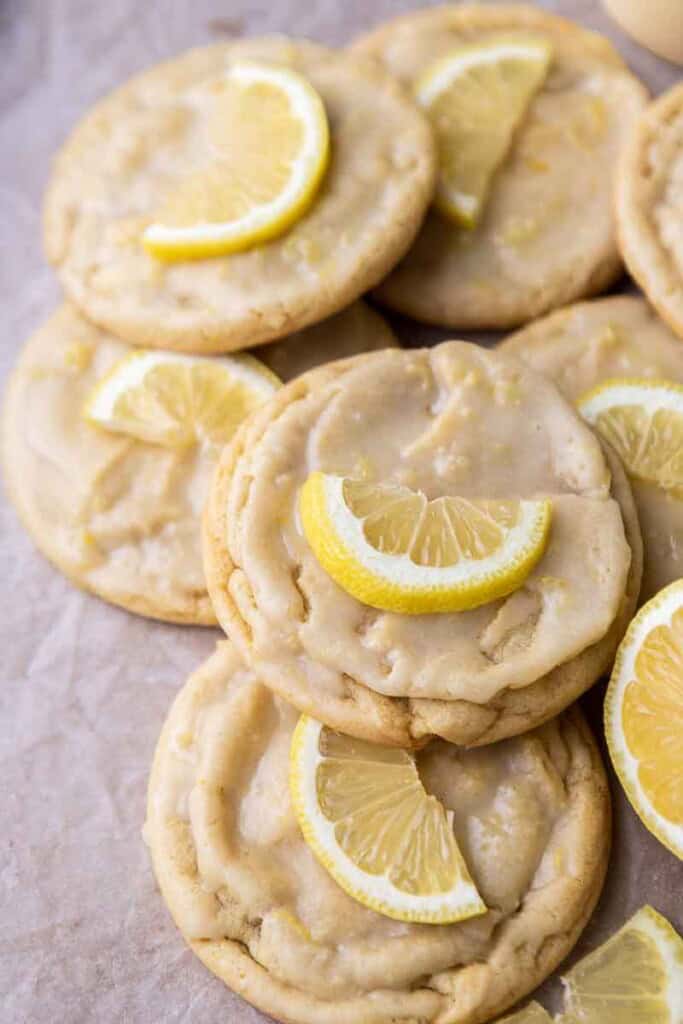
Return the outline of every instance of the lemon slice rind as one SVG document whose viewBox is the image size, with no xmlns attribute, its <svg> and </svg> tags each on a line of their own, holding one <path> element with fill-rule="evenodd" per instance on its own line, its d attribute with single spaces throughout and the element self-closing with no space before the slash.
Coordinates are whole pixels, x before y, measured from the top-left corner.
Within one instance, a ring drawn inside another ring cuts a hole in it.
<svg viewBox="0 0 683 1024">
<path fill-rule="evenodd" d="M 296 817 L 306 842 L 318 860 L 344 891 L 359 903 L 392 919 L 409 922 L 441 924 L 454 922 L 486 913 L 487 909 L 470 878 L 454 839 L 454 850 L 458 864 L 458 878 L 452 889 L 447 892 L 419 895 L 398 889 L 386 876 L 369 874 L 361 870 L 340 846 L 335 837 L 335 823 L 326 818 L 319 806 L 316 782 L 317 767 L 324 759 L 319 746 L 323 724 L 302 714 L 293 734 L 290 753 L 290 792 Z"/>
<path fill-rule="evenodd" d="M 252 206 L 248 213 L 232 221 L 212 223 L 206 222 L 190 226 L 173 226 L 158 222 L 151 223 L 142 234 L 142 243 L 155 257 L 168 260 L 205 257 L 241 251 L 282 234 L 305 213 L 312 202 L 329 164 L 330 153 L 329 130 L 324 104 L 315 89 L 300 75 L 288 68 L 248 61 L 234 63 L 227 72 L 227 77 L 240 87 L 267 83 L 287 95 L 292 113 L 304 127 L 304 141 L 285 188 L 273 200 Z"/>
<path fill-rule="evenodd" d="M 380 552 L 368 542 L 363 532 L 363 520 L 355 516 L 344 500 L 344 477 L 314 471 L 301 489 L 299 507 L 304 533 L 319 563 L 338 584 L 359 601 L 382 610 L 416 614 L 463 611 L 508 595 L 521 585 L 542 556 L 550 527 L 552 504 L 549 499 L 519 501 L 519 520 L 508 530 L 503 544 L 490 555 L 481 559 L 463 559 L 451 566 L 418 565 L 406 554 L 397 555 Z"/>
<path fill-rule="evenodd" d="M 683 385 L 664 379 L 642 378 L 609 378 L 596 387 L 579 398 L 577 405 L 583 417 L 593 425 L 601 413 L 608 411 L 614 407 L 637 406 L 652 414 L 663 408 L 683 415 Z"/>
<path fill-rule="evenodd" d="M 533 36 L 521 37 L 496 39 L 485 44 L 477 43 L 463 46 L 441 58 L 427 68 L 416 84 L 415 95 L 419 104 L 428 112 L 436 101 L 470 71 L 488 65 L 501 64 L 506 61 L 526 61 L 538 66 L 532 78 L 526 103 L 530 101 L 536 89 L 540 88 L 552 59 L 552 48 L 547 40 Z M 483 194 L 478 196 L 459 189 L 440 174 L 433 203 L 440 212 L 462 226 L 472 229 L 477 224 L 491 180 L 504 157 L 518 123 L 524 112 L 524 106 L 513 115 L 505 141 L 486 170 L 486 183 L 482 182 Z"/>
<path fill-rule="evenodd" d="M 233 381 L 241 384 L 265 403 L 281 385 L 279 378 L 255 358 L 247 354 L 219 357 L 203 357 L 157 350 L 140 350 L 131 353 L 116 362 L 94 387 L 84 403 L 83 416 L 92 426 L 111 432 L 128 435 L 150 443 L 159 443 L 156 433 L 152 431 L 145 436 L 145 431 L 131 432 L 130 425 L 117 417 L 115 407 L 120 396 L 127 391 L 143 386 L 146 375 L 155 368 L 161 366 L 177 366 L 190 368 L 200 365 L 216 368 L 219 373 L 227 372 Z"/>
<path fill-rule="evenodd" d="M 683 826 L 679 826 L 662 816 L 652 803 L 644 789 L 638 776 L 639 760 L 631 751 L 623 731 L 622 718 L 624 695 L 629 683 L 637 679 L 636 668 L 636 659 L 643 643 L 652 630 L 659 626 L 668 625 L 674 613 L 683 606 L 683 581 L 676 581 L 665 588 L 645 605 L 632 621 L 617 652 L 609 686 L 607 692 L 604 711 L 606 736 L 611 758 L 622 785 L 633 807 L 645 826 L 679 859 L 683 859 Z"/>
</svg>

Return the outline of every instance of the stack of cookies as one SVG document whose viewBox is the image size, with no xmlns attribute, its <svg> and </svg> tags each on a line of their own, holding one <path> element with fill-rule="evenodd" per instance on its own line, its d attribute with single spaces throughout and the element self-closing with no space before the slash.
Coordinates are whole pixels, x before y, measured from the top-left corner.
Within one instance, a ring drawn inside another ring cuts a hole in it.
<svg viewBox="0 0 683 1024">
<path fill-rule="evenodd" d="M 78 125 L 56 160 L 45 204 L 45 245 L 67 301 L 27 343 L 11 381 L 4 410 L 4 473 L 18 512 L 40 550 L 75 583 L 132 612 L 181 623 L 221 626 L 227 636 L 179 694 L 161 734 L 150 781 L 146 838 L 163 895 L 183 935 L 210 969 L 260 1009 L 293 1024 L 484 1024 L 542 982 L 572 947 L 596 904 L 607 867 L 610 827 L 609 791 L 596 745 L 574 701 L 608 671 L 639 602 L 644 565 L 646 598 L 682 574 L 683 512 L 675 490 L 678 434 L 658 419 L 659 462 L 647 461 L 657 414 L 683 415 L 683 381 L 680 182 L 671 139 L 651 144 L 657 124 L 680 140 L 682 90 L 644 112 L 647 94 L 605 39 L 531 7 L 465 5 L 424 10 L 381 26 L 343 52 L 285 38 L 251 39 L 196 50 L 138 76 L 106 98 Z M 447 328 L 521 328 L 495 350 L 451 340 L 429 349 L 400 349 L 383 318 L 359 297 L 370 290 L 381 306 Z M 625 259 L 670 327 L 640 297 L 616 297 L 557 308 L 605 290 L 622 271 L 613 206 L 616 163 L 625 151 L 618 207 Z M 629 408 L 637 408 L 643 378 L 665 377 L 633 418 L 615 419 L 606 378 L 636 377 Z M 655 191 L 646 161 L 671 185 Z"/>
</svg>

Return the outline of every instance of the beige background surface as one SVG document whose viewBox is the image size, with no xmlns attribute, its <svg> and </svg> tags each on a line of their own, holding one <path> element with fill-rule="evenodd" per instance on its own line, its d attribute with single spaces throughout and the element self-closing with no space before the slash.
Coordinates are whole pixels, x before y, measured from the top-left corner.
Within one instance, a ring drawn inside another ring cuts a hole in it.
<svg viewBox="0 0 683 1024">
<path fill-rule="evenodd" d="M 4 499 L 0 508 L 0 1020 L 9 1024 L 112 1022 L 148 1024 L 255 1024 L 266 1019 L 224 988 L 185 949 L 158 897 L 141 835 L 148 767 L 156 737 L 171 699 L 187 675 L 214 644 L 211 632 L 158 625 L 137 619 L 76 591 L 36 554 Z M 72 123 L 95 100 L 129 74 L 191 45 L 231 35 L 280 31 L 338 44 L 385 17 L 416 5 L 405 0 L 0 0 L 0 220 L 3 244 L 0 265 L 0 376 L 4 379 L 26 335 L 53 307 L 59 291 L 40 254 L 40 200 L 52 155 Z M 591 949 L 646 900 L 651 902 L 683 930 L 683 866 L 643 830 L 615 784 L 615 848 L 606 893 L 578 951 Z M 543 4 L 610 34 L 654 92 L 679 79 L 681 72 L 632 44 L 609 23 L 599 4 L 581 0 Z M 405 341 L 437 335 L 404 322 L 399 325 Z M 596 690 L 586 703 L 598 727 L 602 692 Z M 555 1004 L 556 982 L 541 992 L 548 1006 Z"/>
</svg>

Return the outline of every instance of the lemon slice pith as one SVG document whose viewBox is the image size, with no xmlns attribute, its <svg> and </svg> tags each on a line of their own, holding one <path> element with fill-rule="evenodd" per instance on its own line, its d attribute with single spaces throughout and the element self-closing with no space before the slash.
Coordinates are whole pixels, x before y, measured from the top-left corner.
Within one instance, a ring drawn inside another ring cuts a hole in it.
<svg viewBox="0 0 683 1024">
<path fill-rule="evenodd" d="M 645 905 L 609 940 L 582 960 L 563 978 L 569 1012 L 559 1020 L 584 1024 L 679 1024 L 683 1017 L 683 942 L 668 921 L 650 907 Z"/>
<path fill-rule="evenodd" d="M 308 716 L 302 715 L 293 734 L 290 756 L 290 789 L 295 813 L 307 845 L 339 885 L 358 902 L 386 916 L 407 922 L 448 923 L 485 913 L 487 909 L 470 878 L 453 833 L 451 816 L 435 798 L 425 793 L 412 754 L 358 740 L 333 732 Z"/>
<path fill-rule="evenodd" d="M 225 444 L 248 414 L 271 396 L 280 385 L 278 378 L 255 358 L 246 355 L 207 358 L 168 352 L 141 350 L 132 353 L 116 363 L 92 391 L 84 406 L 84 416 L 92 424 L 113 432 L 125 434 L 146 442 L 173 447 L 189 445 L 202 441 L 218 444 Z"/>
<path fill-rule="evenodd" d="M 166 260 L 203 258 L 242 250 L 280 235 L 305 213 L 315 196 L 328 165 L 330 148 L 327 118 L 321 98 L 307 80 L 289 68 L 242 61 L 231 66 L 217 84 L 213 110 L 208 114 L 208 132 L 214 158 L 182 181 L 171 191 L 155 222 L 148 226 L 142 236 L 143 245 L 155 256 Z"/>
<path fill-rule="evenodd" d="M 415 86 L 416 98 L 429 117 L 436 132 L 440 169 L 435 204 L 444 215 L 467 227 L 474 227 L 479 219 L 494 175 L 509 150 L 513 136 L 533 97 L 543 84 L 552 58 L 551 44 L 542 37 L 520 35 L 461 47 L 427 68 Z"/>
<path fill-rule="evenodd" d="M 582 415 L 615 449 L 632 477 L 651 483 L 683 497 L 683 386 L 670 381 L 641 378 L 613 378 L 606 381 L 580 398 L 577 404 Z"/>
<path fill-rule="evenodd" d="M 607 741 L 614 766 L 633 806 L 648 829 L 677 856 L 683 860 L 683 581 L 678 581 L 665 588 L 642 608 L 630 625 L 617 653 L 605 703 L 605 722 Z"/>
<path fill-rule="evenodd" d="M 397 485 L 371 484 L 314 471 L 301 489 L 299 505 L 303 531 L 320 565 L 344 589 L 362 603 L 384 610 L 413 614 L 467 610 L 509 594 L 519 587 L 543 554 L 549 532 L 552 506 L 550 500 L 473 500 L 454 497 L 438 498 L 430 502 L 422 493 Z"/>
</svg>

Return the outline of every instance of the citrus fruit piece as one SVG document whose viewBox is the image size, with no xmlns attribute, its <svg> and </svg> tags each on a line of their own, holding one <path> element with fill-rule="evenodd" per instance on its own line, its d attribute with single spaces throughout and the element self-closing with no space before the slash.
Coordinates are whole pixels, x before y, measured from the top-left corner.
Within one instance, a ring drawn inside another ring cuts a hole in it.
<svg viewBox="0 0 683 1024">
<path fill-rule="evenodd" d="M 453 833 L 452 814 L 424 790 L 412 753 L 367 742 L 335 733 L 307 715 L 302 715 L 293 734 L 290 756 L 290 788 L 295 813 L 307 845 L 339 885 L 358 902 L 390 918 L 409 922 L 448 923 L 485 913 L 487 909 L 469 875 Z"/>
<path fill-rule="evenodd" d="M 552 508 L 550 500 L 476 500 L 447 496 L 429 501 L 423 493 L 398 485 L 369 483 L 315 471 L 309 476 L 300 493 L 300 513 L 304 533 L 320 565 L 345 590 L 361 602 L 380 609 L 413 614 L 467 610 L 509 594 L 519 587 L 543 554 L 549 532 Z"/>
<path fill-rule="evenodd" d="M 147 442 L 172 447 L 190 445 L 201 441 L 219 445 L 225 444 L 249 413 L 269 398 L 280 385 L 278 378 L 254 357 L 244 355 L 216 358 L 197 357 L 160 351 L 139 350 L 121 359 L 95 387 L 86 401 L 84 415 L 91 424 Z"/>
<path fill-rule="evenodd" d="M 642 608 L 632 622 L 618 650 L 605 702 L 605 722 L 608 745 L 615 768 L 632 804 L 644 823 L 673 853 L 683 860 L 683 581 L 676 581 L 661 591 Z"/>
<path fill-rule="evenodd" d="M 418 102 L 425 110 L 435 130 L 438 150 L 439 174 L 435 204 L 444 215 L 467 227 L 474 227 L 480 218 L 494 174 L 507 155 L 515 132 L 533 97 L 543 84 L 552 58 L 551 44 L 542 37 L 518 35 L 460 47 L 430 66 L 416 83 L 415 92 Z"/>
<path fill-rule="evenodd" d="M 613 378 L 606 381 L 580 398 L 578 408 L 582 415 L 615 449 L 632 477 L 654 484 L 669 492 L 683 496 L 683 386 L 670 381 L 634 378 Z"/>
<path fill-rule="evenodd" d="M 314 199 L 329 162 L 329 129 L 323 101 L 306 79 L 291 69 L 253 62 L 234 63 L 215 84 L 212 109 L 207 112 L 206 130 L 212 158 L 172 189 L 160 211 L 158 220 L 145 228 L 142 243 L 154 256 L 169 260 L 208 257 L 243 250 L 282 234 L 303 215 Z"/>
<path fill-rule="evenodd" d="M 683 1018 L 683 942 L 666 919 L 649 906 L 644 906 L 608 941 L 579 962 L 563 979 L 569 1011 L 559 1019 L 564 1024 L 660 1024 L 679 1024 Z"/>
</svg>

